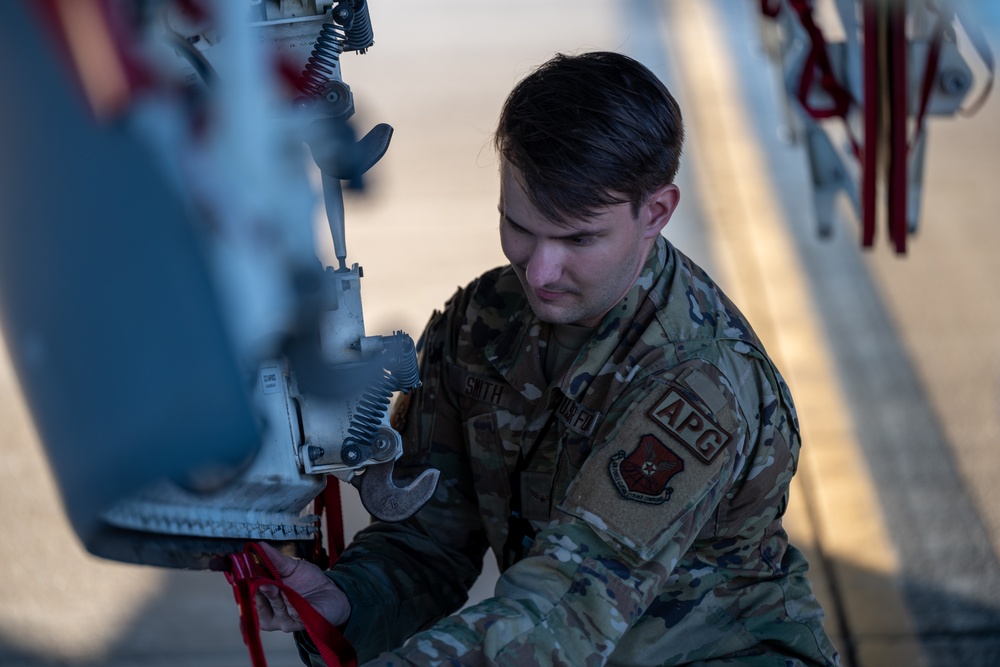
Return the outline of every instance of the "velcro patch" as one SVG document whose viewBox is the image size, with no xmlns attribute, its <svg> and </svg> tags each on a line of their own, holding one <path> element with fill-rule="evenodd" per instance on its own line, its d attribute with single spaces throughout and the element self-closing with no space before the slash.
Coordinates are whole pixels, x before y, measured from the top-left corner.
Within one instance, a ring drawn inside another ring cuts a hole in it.
<svg viewBox="0 0 1000 667">
<path fill-rule="evenodd" d="M 698 361 L 654 379 L 620 398 L 620 405 L 628 407 L 614 422 L 616 428 L 596 444 L 557 508 L 587 523 L 625 558 L 641 562 L 661 553 L 669 542 L 693 539 L 711 518 L 715 502 L 725 490 L 738 459 L 738 446 L 743 433 L 736 401 L 726 397 L 726 378 L 707 362 Z M 613 405 L 608 414 L 616 414 Z M 701 383 L 697 375 L 707 378 Z M 695 378 L 697 389 L 690 383 Z"/>
<path fill-rule="evenodd" d="M 601 412 L 591 410 L 583 405 L 574 401 L 569 396 L 564 396 L 557 410 L 557 418 L 568 428 L 581 435 L 588 436 L 592 435 L 598 424 Z"/>
<path fill-rule="evenodd" d="M 482 376 L 470 373 L 452 363 L 448 369 L 448 376 L 449 386 L 458 393 L 476 400 L 499 406 L 503 404 L 504 395 L 506 387 L 504 383 Z"/>
<path fill-rule="evenodd" d="M 730 441 L 732 436 L 675 387 L 671 386 L 656 405 L 648 411 L 649 417 L 662 426 L 672 435 L 689 449 L 704 463 L 711 463 Z"/>
<path fill-rule="evenodd" d="M 652 434 L 646 434 L 641 437 L 634 450 L 629 454 L 622 450 L 612 456 L 609 462 L 609 472 L 619 492 L 625 499 L 652 504 L 661 504 L 669 499 L 674 491 L 669 485 L 672 478 L 684 470 L 684 461 Z"/>
</svg>

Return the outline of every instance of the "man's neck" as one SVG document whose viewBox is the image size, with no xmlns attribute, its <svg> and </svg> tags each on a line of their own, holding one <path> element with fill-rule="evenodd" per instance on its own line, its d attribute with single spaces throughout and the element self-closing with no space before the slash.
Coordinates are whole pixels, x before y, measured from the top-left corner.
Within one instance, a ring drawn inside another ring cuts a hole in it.
<svg viewBox="0 0 1000 667">
<path fill-rule="evenodd" d="M 547 381 L 551 381 L 563 372 L 572 362 L 576 357 L 579 351 L 591 337 L 596 327 L 573 324 L 551 324 L 545 358 L 544 367 Z"/>
</svg>

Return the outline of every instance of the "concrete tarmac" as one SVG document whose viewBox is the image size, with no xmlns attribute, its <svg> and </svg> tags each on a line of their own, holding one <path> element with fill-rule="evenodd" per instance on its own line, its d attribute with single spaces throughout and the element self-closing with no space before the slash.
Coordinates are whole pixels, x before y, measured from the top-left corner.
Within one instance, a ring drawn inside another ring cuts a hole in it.
<svg viewBox="0 0 1000 667">
<path fill-rule="evenodd" d="M 802 147 L 780 141 L 783 116 L 774 70 L 760 50 L 754 3 L 731 0 L 518 0 L 473 2 L 435 0 L 419 3 L 372 3 L 376 44 L 366 56 L 345 55 L 342 74 L 354 91 L 360 129 L 385 121 L 396 128 L 391 148 L 372 172 L 368 195 L 347 201 L 349 260 L 364 265 L 363 298 L 369 334 L 404 330 L 417 337 L 431 311 L 475 275 L 504 261 L 497 242 L 497 163 L 489 142 L 499 107 L 513 83 L 554 53 L 611 48 L 637 57 L 661 75 L 684 109 L 688 137 L 679 180 L 683 203 L 664 233 L 710 272 L 749 317 L 790 383 L 804 433 L 803 455 L 787 517 L 791 539 L 805 550 L 844 664 L 860 667 L 907 665 L 987 667 L 1000 664 L 1000 492 L 1000 298 L 998 265 L 1000 192 L 1000 99 L 994 94 L 974 117 L 931 121 L 921 227 L 904 258 L 893 256 L 883 233 L 873 251 L 859 250 L 857 223 L 848 207 L 841 207 L 832 239 L 817 238 Z M 8 362 L 0 355 L 0 552 L 6 575 L 0 602 L 0 666 L 54 665 L 248 665 L 231 591 L 221 574 L 164 570 L 105 561 L 86 554 L 70 530 Z M 299 664 L 288 636 L 265 636 L 269 665 Z M 1000 13 L 988 0 L 970 3 L 997 51 Z M 347 534 L 367 522 L 352 489 L 345 489 Z M 317 215 L 317 245 L 328 263 L 333 251 L 322 215 Z M 472 593 L 474 600 L 489 595 L 493 573 L 487 572 Z"/>
</svg>

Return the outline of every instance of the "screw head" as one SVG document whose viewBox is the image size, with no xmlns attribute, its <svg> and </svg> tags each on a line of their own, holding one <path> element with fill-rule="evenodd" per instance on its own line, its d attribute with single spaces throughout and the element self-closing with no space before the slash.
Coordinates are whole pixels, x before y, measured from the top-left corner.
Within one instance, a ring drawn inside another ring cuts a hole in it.
<svg viewBox="0 0 1000 667">
<path fill-rule="evenodd" d="M 355 445 L 345 445 L 341 451 L 341 458 L 343 462 L 349 465 L 355 465 L 361 461 L 362 457 L 360 448 Z"/>
</svg>

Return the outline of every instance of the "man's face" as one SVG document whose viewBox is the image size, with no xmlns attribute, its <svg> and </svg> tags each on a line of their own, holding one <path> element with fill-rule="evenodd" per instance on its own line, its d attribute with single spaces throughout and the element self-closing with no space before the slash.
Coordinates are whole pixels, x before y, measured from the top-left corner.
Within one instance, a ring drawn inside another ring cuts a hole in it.
<svg viewBox="0 0 1000 667">
<path fill-rule="evenodd" d="M 632 215 L 631 207 L 628 203 L 611 206 L 593 217 L 559 224 L 544 217 L 531 203 L 519 180 L 520 174 L 517 169 L 505 161 L 501 172 L 500 231 L 502 249 L 519 279 L 536 316 L 544 322 L 596 326 L 607 312 L 623 298 L 638 276 L 650 248 L 662 225 L 650 233 L 650 227 Z"/>
</svg>

